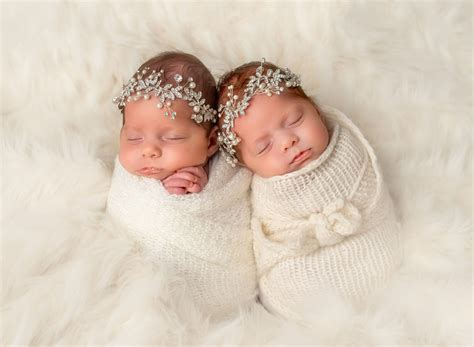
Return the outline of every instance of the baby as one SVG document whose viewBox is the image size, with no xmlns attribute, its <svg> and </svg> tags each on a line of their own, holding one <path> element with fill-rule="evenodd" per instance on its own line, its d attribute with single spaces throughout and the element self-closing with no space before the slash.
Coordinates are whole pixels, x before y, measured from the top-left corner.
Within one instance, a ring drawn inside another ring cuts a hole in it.
<svg viewBox="0 0 474 347">
<path fill-rule="evenodd" d="M 242 164 L 255 174 L 252 183 L 252 199 L 253 209 L 252 226 L 261 302 L 269 310 L 286 318 L 301 319 L 301 309 L 305 299 L 329 291 L 358 304 L 387 281 L 400 260 L 400 251 L 398 227 L 391 200 L 382 178 L 373 149 L 355 125 L 341 112 L 330 107 L 320 107 L 304 93 L 298 76 L 289 71 L 263 61 L 243 65 L 223 76 L 219 84 L 219 141 L 222 151 L 231 165 Z"/>
<path fill-rule="evenodd" d="M 239 306 L 253 302 L 256 296 L 256 272 L 252 246 L 252 234 L 250 228 L 250 172 L 229 167 L 221 155 L 212 155 L 217 151 L 216 112 L 217 91 L 213 76 L 200 60 L 189 54 L 174 52 L 165 52 L 145 62 L 123 88 L 121 95 L 114 99 L 123 115 L 123 125 L 120 135 L 120 148 L 115 167 L 108 199 L 107 212 L 118 225 L 122 226 L 156 264 L 169 268 L 185 279 L 188 289 L 197 305 L 206 316 L 224 317 L 236 310 Z"/>
</svg>

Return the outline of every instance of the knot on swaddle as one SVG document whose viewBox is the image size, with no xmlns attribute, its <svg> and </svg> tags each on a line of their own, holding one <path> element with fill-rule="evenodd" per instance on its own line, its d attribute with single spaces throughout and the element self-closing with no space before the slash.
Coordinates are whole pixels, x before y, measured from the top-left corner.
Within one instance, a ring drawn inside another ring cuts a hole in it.
<svg viewBox="0 0 474 347">
<path fill-rule="evenodd" d="M 338 199 L 333 202 L 325 206 L 321 212 L 311 214 L 307 220 L 308 225 L 313 232 L 312 236 L 316 238 L 320 246 L 324 246 L 333 245 L 341 241 L 348 236 L 355 234 L 361 225 L 362 217 L 359 211 L 350 201 L 346 201 L 342 199 Z"/>
</svg>

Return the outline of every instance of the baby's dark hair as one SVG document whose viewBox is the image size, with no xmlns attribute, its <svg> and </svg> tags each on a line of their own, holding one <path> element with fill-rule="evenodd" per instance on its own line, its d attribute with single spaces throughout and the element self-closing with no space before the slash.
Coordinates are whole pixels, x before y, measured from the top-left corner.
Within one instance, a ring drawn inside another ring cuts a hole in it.
<svg viewBox="0 0 474 347">
<path fill-rule="evenodd" d="M 217 108 L 217 92 L 215 79 L 207 67 L 195 56 L 191 54 L 175 51 L 166 51 L 148 60 L 139 67 L 138 71 L 143 71 L 144 68 L 149 68 L 148 73 L 143 76 L 145 79 L 153 70 L 157 71 L 164 70 L 163 83 L 165 84 L 169 83 L 175 85 L 174 76 L 179 73 L 185 81 L 191 76 L 196 86 L 195 90 L 201 92 L 206 104 L 215 109 Z M 198 124 L 203 126 L 206 130 L 210 131 L 213 125 L 209 120 Z M 123 121 L 124 123 L 124 109 L 122 109 Z"/>
</svg>

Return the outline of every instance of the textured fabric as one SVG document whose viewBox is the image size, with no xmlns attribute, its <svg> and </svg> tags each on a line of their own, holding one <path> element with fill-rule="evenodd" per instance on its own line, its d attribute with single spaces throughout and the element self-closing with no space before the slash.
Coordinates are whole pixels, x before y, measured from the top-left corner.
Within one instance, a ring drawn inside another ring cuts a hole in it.
<svg viewBox="0 0 474 347">
<path fill-rule="evenodd" d="M 298 318 L 298 303 L 308 296 L 316 296 L 318 291 L 329 290 L 355 302 L 362 300 L 378 287 L 385 283 L 401 259 L 398 226 L 390 197 L 382 179 L 373 150 L 357 128 L 340 112 L 329 107 L 322 107 L 322 111 L 327 122 L 331 137 L 328 146 L 321 156 L 300 170 L 285 175 L 268 178 L 254 177 L 252 187 L 254 248 L 258 271 L 261 300 L 268 309 L 286 317 Z"/>
<path fill-rule="evenodd" d="M 1 296 L 1 345 L 46 346 L 237 346 L 472 346 L 473 145 L 472 60 L 472 1 L 133 1 L 2 1 L 2 129 Z M 122 120 L 111 99 L 142 62 L 162 51 L 178 49 L 197 55 L 217 77 L 229 69 L 262 56 L 301 75 L 305 90 L 318 94 L 318 99 L 347 112 L 374 146 L 402 224 L 404 250 L 403 269 L 378 300 L 371 301 L 367 309 L 356 310 L 322 297 L 314 309 L 314 328 L 304 330 L 266 315 L 249 312 L 248 319 L 209 325 L 167 285 L 168 279 L 159 272 L 150 270 L 118 229 L 101 227 Z"/>
<path fill-rule="evenodd" d="M 167 267 L 184 277 L 192 297 L 205 314 L 221 317 L 229 315 L 239 306 L 253 301 L 256 295 L 256 278 L 255 265 L 252 248 L 252 235 L 250 229 L 250 211 L 249 190 L 251 175 L 246 169 L 232 169 L 218 153 L 211 162 L 210 167 L 209 182 L 199 194 L 169 195 L 159 180 L 130 175 L 116 159 L 110 192 L 108 198 L 107 211 L 118 224 L 126 228 L 130 235 L 154 262 Z"/>
</svg>

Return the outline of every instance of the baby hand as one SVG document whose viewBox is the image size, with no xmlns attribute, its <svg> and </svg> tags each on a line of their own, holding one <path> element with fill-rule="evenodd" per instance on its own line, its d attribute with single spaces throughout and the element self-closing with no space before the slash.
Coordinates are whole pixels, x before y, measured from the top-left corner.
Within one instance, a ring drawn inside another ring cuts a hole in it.
<svg viewBox="0 0 474 347">
<path fill-rule="evenodd" d="M 206 172 L 202 166 L 197 166 L 193 167 L 187 167 L 179 170 L 162 181 L 163 184 L 168 193 L 180 195 L 190 193 L 197 193 L 201 191 L 207 183 L 208 179 Z"/>
</svg>

